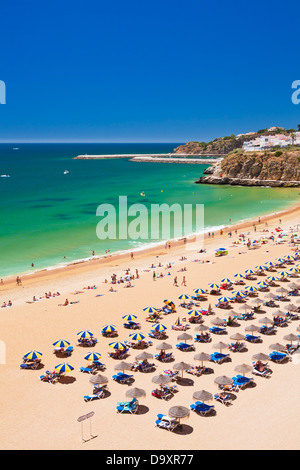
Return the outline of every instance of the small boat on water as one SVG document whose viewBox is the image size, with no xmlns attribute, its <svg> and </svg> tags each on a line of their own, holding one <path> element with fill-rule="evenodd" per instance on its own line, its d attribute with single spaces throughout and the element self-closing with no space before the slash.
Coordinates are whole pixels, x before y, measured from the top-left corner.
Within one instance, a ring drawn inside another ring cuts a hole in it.
<svg viewBox="0 0 300 470">
<path fill-rule="evenodd" d="M 68 174 L 69 172 L 70 171 L 66 170 L 65 169 L 64 174 Z"/>
<path fill-rule="evenodd" d="M 1 175 L 2 178 L 8 178 L 11 176 L 9 175 Z"/>
</svg>

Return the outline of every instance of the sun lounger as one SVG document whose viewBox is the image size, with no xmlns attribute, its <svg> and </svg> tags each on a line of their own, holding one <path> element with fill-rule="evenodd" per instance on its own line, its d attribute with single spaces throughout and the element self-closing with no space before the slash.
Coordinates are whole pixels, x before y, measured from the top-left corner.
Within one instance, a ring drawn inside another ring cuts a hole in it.
<svg viewBox="0 0 300 470">
<path fill-rule="evenodd" d="M 26 363 L 20 364 L 20 368 L 23 369 L 35 369 L 33 370 L 37 369 L 40 363 L 41 362 L 34 362 L 30 363 Z"/>
<path fill-rule="evenodd" d="M 104 370 L 106 367 L 106 365 L 97 360 L 93 361 L 92 365 L 95 366 L 96 369 L 99 370 Z"/>
<path fill-rule="evenodd" d="M 264 326 L 260 327 L 259 333 L 260 331 L 260 333 L 268 335 L 268 334 L 272 334 L 276 331 L 274 327 L 273 326 L 269 327 L 268 327 L 265 325 L 263 325 Z"/>
<path fill-rule="evenodd" d="M 211 355 L 210 357 L 211 361 L 219 363 L 219 364 L 223 362 L 228 358 L 231 356 L 229 354 L 225 354 L 216 352 L 212 354 Z"/>
<path fill-rule="evenodd" d="M 270 377 L 271 371 L 271 370 L 267 368 L 263 370 L 261 370 L 257 369 L 254 365 L 253 368 L 252 373 L 255 375 L 265 377 Z"/>
<path fill-rule="evenodd" d="M 246 334 L 245 339 L 250 342 L 252 343 L 256 343 L 261 342 L 261 340 L 260 336 L 257 336 Z"/>
<path fill-rule="evenodd" d="M 248 378 L 244 376 L 240 375 L 236 375 L 238 376 L 233 377 L 233 383 L 234 387 L 238 390 L 240 389 L 244 389 L 249 383 L 253 382 L 253 378 Z"/>
<path fill-rule="evenodd" d="M 223 396 L 220 395 L 222 394 L 215 394 L 214 397 L 215 400 L 218 401 L 227 406 L 232 404 L 232 400 L 230 396 L 230 395 L 227 394 Z"/>
<path fill-rule="evenodd" d="M 132 381 L 133 375 L 130 375 L 120 372 L 115 375 L 112 376 L 113 380 L 114 380 L 120 383 L 127 383 Z"/>
<path fill-rule="evenodd" d="M 208 405 L 204 403 L 198 401 L 191 405 L 190 404 L 190 409 L 195 412 L 200 414 L 200 415 L 204 416 L 213 412 L 214 410 L 214 405 Z"/>
<path fill-rule="evenodd" d="M 209 331 L 216 334 L 222 334 L 226 333 L 226 328 L 223 328 L 215 326 L 210 328 L 209 327 Z"/>
<path fill-rule="evenodd" d="M 140 324 L 132 321 L 128 321 L 127 323 L 123 323 L 123 325 L 125 328 L 132 329 L 138 329 L 140 328 Z"/>
<path fill-rule="evenodd" d="M 273 351 L 269 354 L 269 358 L 274 362 L 279 363 L 290 357 L 287 354 Z"/>
<path fill-rule="evenodd" d="M 158 354 L 154 356 L 156 359 L 162 362 L 168 362 L 171 358 L 172 360 L 172 353 L 167 353 L 163 355 Z"/>
<path fill-rule="evenodd" d="M 234 343 L 229 344 L 229 347 L 230 351 L 235 352 L 243 351 L 245 348 L 245 343 L 242 342 L 237 345 Z"/>
<path fill-rule="evenodd" d="M 172 398 L 173 394 L 169 389 L 154 389 L 156 390 L 152 390 L 151 395 L 157 398 L 159 398 L 167 400 L 171 398 Z"/>
<path fill-rule="evenodd" d="M 138 406 L 138 402 L 135 397 L 129 402 L 125 402 L 122 404 L 117 404 L 116 410 L 118 413 L 129 412 L 133 414 L 137 412 Z"/>
<path fill-rule="evenodd" d="M 210 342 L 211 340 L 211 339 L 210 335 L 205 336 L 203 335 L 198 335 L 198 334 L 194 337 L 194 341 L 204 343 Z"/>
<path fill-rule="evenodd" d="M 176 378 L 179 374 L 179 371 L 165 370 L 163 371 L 165 375 L 169 375 L 167 376 L 171 378 L 171 379 L 175 379 L 175 376 Z"/>
<path fill-rule="evenodd" d="M 91 401 L 95 399 L 97 399 L 104 398 L 105 394 L 106 393 L 102 390 L 100 390 L 100 391 L 94 394 L 84 396 L 84 399 L 87 403 L 87 401 Z"/>
<path fill-rule="evenodd" d="M 156 426 L 166 430 L 173 431 L 178 427 L 179 423 L 176 419 L 172 419 L 166 416 L 167 415 L 158 414 L 157 417 L 158 418 L 155 422 L 155 424 Z"/>
<path fill-rule="evenodd" d="M 180 343 L 175 346 L 182 351 L 190 351 L 195 350 L 195 349 L 194 345 L 192 345 L 184 343 Z"/>
<path fill-rule="evenodd" d="M 97 367 L 80 367 L 80 372 L 88 373 L 90 374 L 95 372 L 96 368 Z"/>
</svg>

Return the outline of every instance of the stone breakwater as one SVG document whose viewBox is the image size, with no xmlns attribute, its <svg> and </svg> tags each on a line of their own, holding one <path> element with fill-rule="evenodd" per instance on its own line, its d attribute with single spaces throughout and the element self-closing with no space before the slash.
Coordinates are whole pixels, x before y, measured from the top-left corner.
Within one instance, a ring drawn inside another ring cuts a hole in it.
<svg viewBox="0 0 300 470">
<path fill-rule="evenodd" d="M 198 155 L 176 154 L 176 157 L 172 154 L 143 154 L 137 155 L 122 154 L 118 155 L 79 155 L 73 159 L 103 159 L 124 158 L 128 158 L 134 162 L 143 162 L 162 163 L 201 164 L 205 164 L 209 165 L 214 164 L 223 158 L 202 158 L 194 158 Z"/>
</svg>

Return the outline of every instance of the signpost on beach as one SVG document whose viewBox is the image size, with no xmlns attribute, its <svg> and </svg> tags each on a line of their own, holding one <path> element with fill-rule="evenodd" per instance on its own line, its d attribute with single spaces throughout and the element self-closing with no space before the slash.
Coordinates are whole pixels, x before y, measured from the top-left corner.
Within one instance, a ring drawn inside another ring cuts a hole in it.
<svg viewBox="0 0 300 470">
<path fill-rule="evenodd" d="M 91 430 L 91 419 L 93 415 L 94 417 L 94 413 L 93 411 L 81 416 L 76 420 L 79 422 L 81 422 L 82 438 L 83 442 L 86 442 L 91 439 L 96 437 L 98 436 L 93 436 Z M 90 419 L 90 439 L 84 439 L 83 436 L 83 421 L 88 420 L 86 419 Z"/>
</svg>

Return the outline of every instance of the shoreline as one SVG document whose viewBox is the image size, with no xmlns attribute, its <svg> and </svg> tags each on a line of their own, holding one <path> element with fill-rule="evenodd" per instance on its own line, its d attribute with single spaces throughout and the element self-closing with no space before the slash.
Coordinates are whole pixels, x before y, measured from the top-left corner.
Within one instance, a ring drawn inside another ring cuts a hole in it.
<svg viewBox="0 0 300 470">
<path fill-rule="evenodd" d="M 78 274 L 88 271 L 94 271 L 98 269 L 110 267 L 112 263 L 125 262 L 131 261 L 131 253 L 135 254 L 133 259 L 141 261 L 153 255 L 158 256 L 162 254 L 173 254 L 185 245 L 185 239 L 187 244 L 191 244 L 191 251 L 194 247 L 198 236 L 202 237 L 204 244 L 208 246 L 215 242 L 223 240 L 228 237 L 228 233 L 237 230 L 242 230 L 252 228 L 254 223 L 258 229 L 267 222 L 273 222 L 279 217 L 297 215 L 298 212 L 300 219 L 300 203 L 293 203 L 289 208 L 244 220 L 231 224 L 218 226 L 217 231 L 211 239 L 208 234 L 211 229 L 207 229 L 203 234 L 194 234 L 178 239 L 171 239 L 167 241 L 155 243 L 153 246 L 134 248 L 116 252 L 108 255 L 90 257 L 83 259 L 74 260 L 62 265 L 49 266 L 32 272 L 22 272 L 18 274 L 14 274 L 2 277 L 4 284 L 0 286 L 0 295 L 14 287 L 16 283 L 16 276 L 18 275 L 24 280 L 26 280 L 26 285 L 31 284 L 35 284 L 45 279 L 49 280 L 61 277 Z M 165 248 L 166 243 L 170 243 L 172 248 L 168 249 Z M 223 234 L 219 234 L 222 228 Z M 257 222 L 260 217 L 260 223 Z"/>
</svg>

